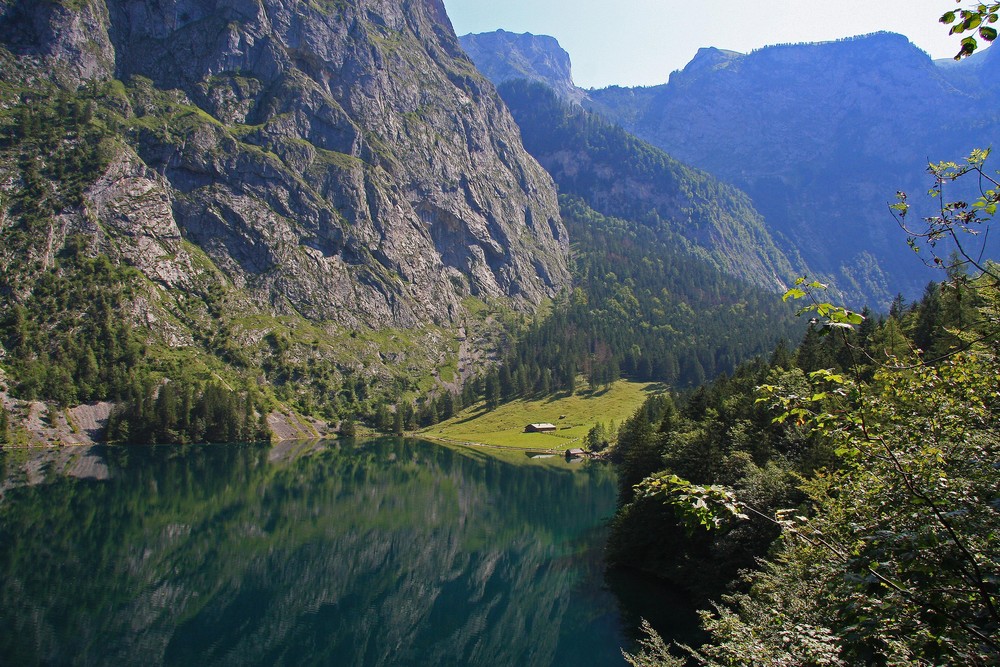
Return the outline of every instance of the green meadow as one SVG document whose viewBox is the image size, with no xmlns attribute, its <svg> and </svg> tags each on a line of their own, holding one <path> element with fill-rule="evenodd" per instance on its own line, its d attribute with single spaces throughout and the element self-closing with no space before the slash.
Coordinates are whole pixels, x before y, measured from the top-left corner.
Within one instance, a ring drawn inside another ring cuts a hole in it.
<svg viewBox="0 0 1000 667">
<path fill-rule="evenodd" d="M 578 392 L 572 395 L 563 394 L 535 400 L 517 400 L 501 405 L 492 411 L 487 411 L 482 403 L 474 405 L 452 418 L 418 432 L 418 436 L 449 442 L 507 447 L 535 450 L 551 450 L 561 452 L 569 448 L 582 447 L 584 438 L 590 429 L 598 422 L 619 424 L 633 414 L 650 394 L 663 392 L 663 384 L 618 381 L 603 390 Z M 532 423 L 551 423 L 558 429 L 549 433 L 525 433 L 525 427 Z"/>
</svg>

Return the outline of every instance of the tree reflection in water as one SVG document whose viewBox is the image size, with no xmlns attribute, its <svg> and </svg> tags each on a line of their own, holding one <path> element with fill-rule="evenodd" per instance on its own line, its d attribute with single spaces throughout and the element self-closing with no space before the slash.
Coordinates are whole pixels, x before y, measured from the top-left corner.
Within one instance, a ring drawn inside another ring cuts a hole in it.
<svg viewBox="0 0 1000 667">
<path fill-rule="evenodd" d="M 627 640 L 616 599 L 603 585 L 604 522 L 614 510 L 616 486 L 613 468 L 597 465 L 569 466 L 559 459 L 520 462 L 418 441 L 386 439 L 358 443 L 335 441 L 269 447 L 249 445 L 119 448 L 77 453 L 90 461 L 55 461 L 41 480 L 9 462 L 0 516 L 0 664 L 159 665 L 586 665 L 623 664 L 619 649 Z"/>
</svg>

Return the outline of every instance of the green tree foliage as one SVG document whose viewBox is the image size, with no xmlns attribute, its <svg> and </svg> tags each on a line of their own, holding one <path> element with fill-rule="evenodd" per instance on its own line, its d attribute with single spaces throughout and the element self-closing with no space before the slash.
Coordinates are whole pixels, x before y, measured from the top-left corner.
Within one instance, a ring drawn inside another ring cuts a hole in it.
<svg viewBox="0 0 1000 667">
<path fill-rule="evenodd" d="M 598 390 L 623 376 L 640 381 L 660 381 L 675 387 L 693 386 L 721 373 L 732 373 L 741 361 L 771 349 L 782 336 L 796 335 L 801 326 L 772 294 L 725 275 L 658 238 L 655 232 L 640 225 L 596 213 L 578 198 L 562 197 L 563 218 L 574 241 L 573 270 L 577 288 L 559 298 L 549 316 L 522 333 L 493 378 L 485 377 L 490 394 L 497 402 L 518 396 L 576 391 L 578 374 L 585 376 L 590 390 Z"/>
<path fill-rule="evenodd" d="M 0 445 L 7 443 L 9 439 L 10 419 L 9 413 L 5 405 L 0 401 Z"/>
<path fill-rule="evenodd" d="M 962 162 L 945 161 L 928 165 L 928 171 L 934 182 L 929 194 L 939 203 L 937 215 L 922 218 L 919 223 L 911 223 L 909 216 L 910 208 L 907 193 L 897 192 L 897 202 L 890 207 L 907 236 L 907 242 L 915 252 L 922 253 L 927 264 L 949 270 L 973 267 L 978 273 L 990 273 L 995 280 L 1000 277 L 981 261 L 985 240 L 989 236 L 987 228 L 1000 204 L 1000 179 L 985 167 L 990 154 L 990 149 L 976 149 Z M 975 199 L 970 201 L 963 198 L 952 199 L 949 195 L 959 179 L 968 184 L 970 180 L 975 184 Z M 946 254 L 940 253 L 939 248 L 946 248 Z"/>
<path fill-rule="evenodd" d="M 23 258 L 38 255 L 27 250 L 47 241 L 53 217 L 65 209 L 79 206 L 83 200 L 83 193 L 106 168 L 112 154 L 113 140 L 105 125 L 95 118 L 95 101 L 84 93 L 75 94 L 60 90 L 42 92 L 26 99 L 14 109 L 11 120 L 0 135 L 0 149 L 12 163 L 17 164 L 21 183 L 10 202 L 10 214 L 16 224 L 4 232 L 4 242 L 9 250 L 20 249 L 16 256 Z"/>
<path fill-rule="evenodd" d="M 751 576 L 749 595 L 732 597 L 704 619 L 713 641 L 698 652 L 704 665 L 730 664 L 734 656 L 757 656 L 767 665 L 793 659 L 798 664 L 992 664 L 1000 650 L 997 586 L 1000 570 L 997 509 L 1000 487 L 995 461 L 1000 450 L 997 417 L 998 376 L 995 355 L 967 351 L 935 366 L 924 365 L 905 371 L 882 372 L 855 394 L 849 410 L 825 414 L 819 401 L 810 401 L 808 421 L 834 442 L 842 458 L 836 473 L 816 476 L 803 486 L 809 496 L 811 510 L 797 516 L 777 514 L 786 534 L 769 567 Z M 814 655 L 825 655 L 832 662 L 816 663 L 804 659 Z"/>
<path fill-rule="evenodd" d="M 714 539 L 695 533 L 681 553 L 686 558 L 758 521 L 759 528 L 740 537 L 778 536 L 766 564 L 746 577 L 742 593 L 727 596 L 702 618 L 711 641 L 689 654 L 701 664 L 924 664 L 993 665 L 1000 652 L 1000 519 L 1000 436 L 1000 371 L 995 318 L 1000 291 L 991 271 L 974 278 L 953 273 L 949 283 L 929 287 L 920 301 L 869 327 L 863 338 L 852 314 L 817 301 L 805 309 L 819 317 L 806 340 L 825 330 L 818 345 L 847 351 L 828 368 L 790 373 L 773 368 L 755 393 L 757 407 L 765 410 L 773 427 L 800 433 L 802 446 L 771 451 L 756 474 L 739 479 L 740 462 L 754 459 L 750 449 L 730 453 L 726 465 L 714 470 L 703 461 L 688 469 L 665 455 L 666 472 L 648 477 L 635 487 L 635 499 L 616 520 L 615 530 L 629 538 L 640 531 L 626 522 L 644 502 L 653 501 L 674 536 L 678 525 L 716 527 Z M 970 313 L 942 306 L 942 298 L 950 292 L 974 306 Z M 881 331 L 903 339 L 902 355 L 892 354 Z M 636 659 L 662 662 L 648 646 Z M 804 286 L 791 295 L 809 297 L 814 289 Z M 638 565 L 668 562 L 649 559 L 649 549 Z M 798 464 L 789 466 L 791 452 L 798 451 Z M 769 468 L 780 476 L 759 474 Z"/>
<path fill-rule="evenodd" d="M 993 26 L 997 23 L 1000 12 L 1000 3 L 991 2 L 971 5 L 957 11 L 949 11 L 942 15 L 939 22 L 950 26 L 950 35 L 964 35 L 959 51 L 953 59 L 958 60 L 973 54 L 979 47 L 979 39 L 988 44 L 997 39 L 997 30 Z M 956 0 L 956 4 L 961 4 L 962 0 Z"/>
<path fill-rule="evenodd" d="M 589 451 L 596 452 L 602 451 L 609 447 L 613 438 L 615 437 L 613 423 L 609 426 L 604 423 L 599 421 L 589 430 L 584 440 L 584 444 Z"/>
<path fill-rule="evenodd" d="M 339 433 L 341 437 L 350 438 L 356 437 L 357 433 L 357 425 L 353 416 L 348 416 L 340 422 Z"/>
<path fill-rule="evenodd" d="M 112 413 L 107 426 L 107 440 L 131 444 L 218 442 L 224 443 L 268 440 L 270 435 L 263 420 L 258 402 L 252 394 L 236 392 L 216 381 L 205 383 L 183 379 L 159 382 L 148 376 L 143 380 L 133 380 L 123 400 Z"/>
<path fill-rule="evenodd" d="M 121 316 L 133 294 L 138 275 L 134 270 L 112 264 L 105 255 L 89 256 L 83 237 L 72 237 L 53 266 L 35 277 L 31 290 L 24 302 L 10 301 L 0 308 L 0 339 L 10 354 L 7 362 L 17 394 L 22 398 L 51 400 L 66 406 L 81 402 L 121 397 L 128 386 L 131 375 L 145 368 L 144 347 L 138 335 L 126 323 Z"/>
<path fill-rule="evenodd" d="M 758 360 L 741 365 L 732 376 L 725 375 L 691 392 L 676 403 L 658 401 L 657 407 L 646 406 L 622 426 L 613 454 L 620 463 L 620 509 L 614 519 L 608 547 L 609 560 L 616 565 L 641 569 L 669 580 L 704 600 L 716 596 L 745 568 L 752 567 L 756 559 L 765 555 L 779 529 L 765 518 L 752 514 L 748 520 L 719 523 L 719 531 L 692 530 L 683 504 L 668 502 L 657 485 L 673 478 L 688 485 L 688 496 L 694 487 L 708 489 L 721 484 L 752 498 L 765 512 L 796 504 L 803 496 L 795 487 L 795 476 L 808 474 L 832 458 L 831 450 L 796 422 L 773 423 L 773 410 L 755 401 L 755 387 L 770 382 L 784 382 L 806 388 L 806 377 L 799 368 L 788 369 Z M 651 412 L 657 417 L 651 422 L 647 415 Z"/>
</svg>

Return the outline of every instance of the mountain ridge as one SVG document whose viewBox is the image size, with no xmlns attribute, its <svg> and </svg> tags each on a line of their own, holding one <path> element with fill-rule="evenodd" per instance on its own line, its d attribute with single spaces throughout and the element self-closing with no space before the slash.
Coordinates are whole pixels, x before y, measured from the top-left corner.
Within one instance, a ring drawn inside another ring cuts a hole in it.
<svg viewBox="0 0 1000 667">
<path fill-rule="evenodd" d="M 555 38 L 543 35 L 521 34 L 498 30 L 492 33 L 470 34 L 459 36 L 461 46 L 481 71 L 496 85 L 515 79 L 525 79 L 545 83 L 566 100 L 578 103 L 586 97 L 585 92 L 576 86 L 572 77 L 572 68 L 570 56 L 559 44 Z"/>
<path fill-rule="evenodd" d="M 817 277 L 832 283 L 850 301 L 885 308 L 898 290 L 912 299 L 935 274 L 914 257 L 886 207 L 898 190 L 921 192 L 927 189 L 927 161 L 959 159 L 977 146 L 948 129 L 962 124 L 981 129 L 976 142 L 990 144 L 990 137 L 1000 137 L 1000 123 L 989 87 L 980 85 L 973 69 L 990 66 L 989 49 L 978 62 L 942 68 L 900 34 L 875 33 L 833 42 L 768 46 L 745 55 L 706 46 L 684 68 L 671 74 L 668 82 L 658 86 L 630 88 L 616 86 L 586 91 L 581 104 L 687 164 L 706 171 L 748 193 L 784 252 L 798 252 Z"/>
</svg>

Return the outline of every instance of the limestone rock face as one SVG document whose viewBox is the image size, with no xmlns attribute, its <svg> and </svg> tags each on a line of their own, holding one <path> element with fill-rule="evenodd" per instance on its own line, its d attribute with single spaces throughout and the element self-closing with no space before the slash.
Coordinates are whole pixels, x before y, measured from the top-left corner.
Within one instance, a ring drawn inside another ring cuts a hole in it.
<svg viewBox="0 0 1000 667">
<path fill-rule="evenodd" d="M 181 287 L 192 265 L 181 240 L 192 243 L 261 307 L 347 325 L 376 327 L 458 322 L 465 295 L 502 299 L 525 311 L 568 285 L 567 244 L 552 180 L 523 149 L 517 128 L 494 89 L 463 54 L 440 0 L 90 0 L 37 3 L 30 0 L 0 0 L 0 44 L 9 52 L 4 61 L 23 83 L 47 77 L 60 85 L 117 79 L 125 84 L 122 112 L 133 121 L 121 152 L 86 196 L 87 206 L 106 234 L 123 240 L 122 256 L 164 287 Z"/>
<path fill-rule="evenodd" d="M 98 236 L 105 251 L 112 251 L 110 243 L 114 242 L 115 248 L 128 263 L 136 267 L 155 282 L 167 288 L 186 287 L 193 270 L 186 254 L 182 252 L 181 233 L 173 216 L 168 182 L 144 165 L 132 151 L 124 150 L 99 179 L 88 189 L 87 198 L 90 218 L 98 222 L 95 228 L 86 230 Z"/>
<path fill-rule="evenodd" d="M 519 34 L 498 30 L 492 33 L 468 34 L 460 37 L 461 45 L 482 72 L 496 84 L 513 80 L 524 79 L 544 83 L 554 90 L 564 101 L 579 103 L 587 95 L 573 82 L 570 55 L 563 50 L 556 39 L 547 35 Z"/>
<path fill-rule="evenodd" d="M 107 79 L 113 71 L 115 52 L 108 35 L 109 18 L 106 6 L 101 2 L 26 2 L 18 0 L 1 0 L 0 5 L 0 43 L 19 59 L 17 65 L 40 76 L 51 76 L 60 84 L 74 88 L 82 82 L 91 79 Z M 5 80 L 14 72 L 4 72 Z"/>
</svg>

